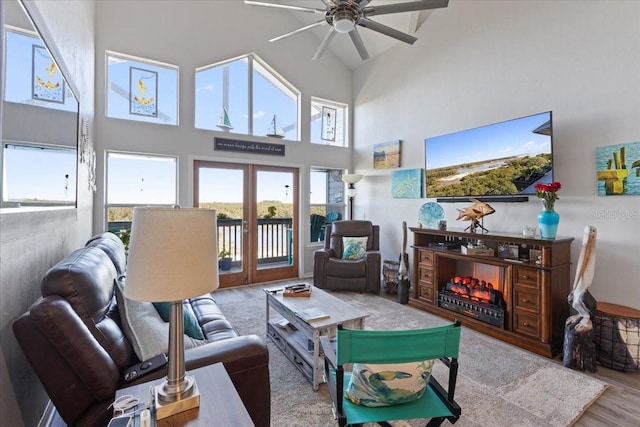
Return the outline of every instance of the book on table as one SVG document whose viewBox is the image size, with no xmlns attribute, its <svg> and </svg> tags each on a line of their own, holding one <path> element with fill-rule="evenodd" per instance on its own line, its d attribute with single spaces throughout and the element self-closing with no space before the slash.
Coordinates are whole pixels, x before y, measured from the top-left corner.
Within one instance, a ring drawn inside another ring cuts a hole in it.
<svg viewBox="0 0 640 427">
<path fill-rule="evenodd" d="M 325 319 L 331 316 L 326 312 L 321 309 L 316 307 L 311 307 L 313 308 L 309 308 L 296 312 L 295 314 L 306 322 L 310 322 Z"/>
</svg>

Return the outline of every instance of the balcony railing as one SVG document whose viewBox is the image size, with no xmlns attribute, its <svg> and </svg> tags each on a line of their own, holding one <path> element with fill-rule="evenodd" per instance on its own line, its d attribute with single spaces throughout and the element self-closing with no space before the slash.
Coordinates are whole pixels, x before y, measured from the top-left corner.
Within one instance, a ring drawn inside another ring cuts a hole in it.
<svg viewBox="0 0 640 427">
<path fill-rule="evenodd" d="M 293 262 L 292 233 L 292 218 L 259 218 L 256 245 L 259 265 L 264 265 L 287 262 L 290 266 Z M 218 249 L 229 252 L 234 266 L 239 266 L 242 259 L 242 245 L 243 223 L 242 219 L 218 219 Z M 131 221 L 108 222 L 108 231 L 119 235 L 120 230 L 131 228 Z"/>
</svg>

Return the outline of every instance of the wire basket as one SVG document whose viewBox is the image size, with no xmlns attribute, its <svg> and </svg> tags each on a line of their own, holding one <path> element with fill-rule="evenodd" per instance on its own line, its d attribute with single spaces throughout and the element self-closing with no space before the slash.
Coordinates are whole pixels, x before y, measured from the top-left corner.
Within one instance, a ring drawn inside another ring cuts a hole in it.
<svg viewBox="0 0 640 427">
<path fill-rule="evenodd" d="M 397 294 L 398 289 L 399 277 L 399 262 L 394 260 L 384 260 L 383 264 L 383 268 L 384 288 L 386 293 L 392 295 Z"/>
</svg>

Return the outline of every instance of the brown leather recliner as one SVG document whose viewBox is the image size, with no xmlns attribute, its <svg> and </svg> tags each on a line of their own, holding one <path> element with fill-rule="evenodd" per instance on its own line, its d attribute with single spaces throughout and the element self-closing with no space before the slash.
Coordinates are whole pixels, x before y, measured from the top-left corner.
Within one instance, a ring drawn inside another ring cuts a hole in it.
<svg viewBox="0 0 640 427">
<path fill-rule="evenodd" d="M 381 265 L 381 256 L 379 250 L 379 226 L 364 220 L 345 220 L 326 225 L 325 243 L 324 248 L 314 252 L 314 286 L 323 289 L 378 293 L 380 289 Z M 367 237 L 366 253 L 363 259 L 357 260 L 349 260 L 343 259 L 343 237 Z"/>
<path fill-rule="evenodd" d="M 124 251 L 121 241 L 107 233 L 89 241 L 86 246 L 75 251 L 50 269 L 44 276 L 41 287 L 43 297 L 12 325 L 17 340 L 60 415 L 69 426 L 106 426 L 114 411 L 110 407 L 117 389 L 166 376 L 166 367 L 127 383 L 123 379 L 123 371 L 140 362 L 124 332 L 114 289 L 120 273 L 126 270 Z M 188 300 L 209 343 L 185 351 L 186 370 L 198 368 L 219 362 L 223 364 L 256 426 L 270 427 L 270 390 L 267 347 L 264 341 L 256 335 L 239 336 L 209 295 Z"/>
</svg>

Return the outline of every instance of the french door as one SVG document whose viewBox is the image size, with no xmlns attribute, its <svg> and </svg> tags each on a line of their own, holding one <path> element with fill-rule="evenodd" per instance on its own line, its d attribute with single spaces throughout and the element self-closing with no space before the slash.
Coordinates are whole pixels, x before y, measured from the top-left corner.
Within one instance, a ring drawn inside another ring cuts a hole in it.
<svg viewBox="0 0 640 427">
<path fill-rule="evenodd" d="M 218 214 L 218 247 L 221 257 L 219 264 L 220 287 L 228 287 L 298 277 L 297 249 L 298 209 L 298 169 L 282 167 L 203 161 L 194 161 L 194 207 L 215 208 Z"/>
</svg>

